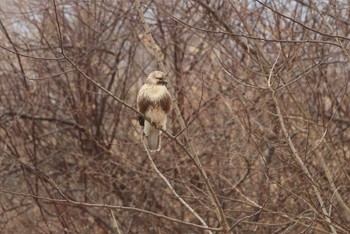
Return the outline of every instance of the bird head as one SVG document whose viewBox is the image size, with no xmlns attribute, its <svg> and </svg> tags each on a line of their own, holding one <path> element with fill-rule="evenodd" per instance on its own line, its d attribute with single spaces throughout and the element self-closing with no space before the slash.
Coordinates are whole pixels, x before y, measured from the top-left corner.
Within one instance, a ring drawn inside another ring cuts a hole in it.
<svg viewBox="0 0 350 234">
<path fill-rule="evenodd" d="M 155 71 L 151 73 L 150 73 L 146 81 L 147 84 L 154 85 L 166 85 L 167 83 L 166 74 L 160 71 Z"/>
</svg>

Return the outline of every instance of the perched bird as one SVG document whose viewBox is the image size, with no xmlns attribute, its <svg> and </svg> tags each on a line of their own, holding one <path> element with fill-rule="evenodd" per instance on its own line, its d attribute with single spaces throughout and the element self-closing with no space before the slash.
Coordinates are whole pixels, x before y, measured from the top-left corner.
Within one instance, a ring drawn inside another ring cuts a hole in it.
<svg viewBox="0 0 350 234">
<path fill-rule="evenodd" d="M 153 122 L 151 123 L 146 120 L 141 116 L 139 118 L 140 125 L 143 126 L 143 137 L 147 138 L 148 145 L 148 149 L 153 152 L 161 150 L 160 137 L 161 133 L 160 129 L 166 130 L 167 115 L 168 115 L 172 108 L 172 101 L 171 96 L 166 86 L 167 83 L 166 76 L 163 72 L 159 71 L 155 71 L 150 73 L 147 79 L 145 84 L 140 88 L 137 98 L 137 110 Z"/>
</svg>

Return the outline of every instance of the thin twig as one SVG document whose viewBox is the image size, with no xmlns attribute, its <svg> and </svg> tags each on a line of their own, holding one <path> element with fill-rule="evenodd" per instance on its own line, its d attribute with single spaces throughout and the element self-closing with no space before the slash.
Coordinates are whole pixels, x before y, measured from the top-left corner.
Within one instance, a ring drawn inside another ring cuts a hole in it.
<svg viewBox="0 0 350 234">
<path fill-rule="evenodd" d="M 344 45 L 340 39 L 346 40 L 350 40 L 350 38 L 346 37 L 339 36 L 334 29 L 330 24 L 328 18 L 324 16 L 324 15 L 319 8 L 317 2 L 314 1 L 316 0 L 311 0 L 311 1 L 315 7 L 316 11 L 320 14 L 321 17 L 324 21 L 327 27 L 331 30 L 332 33 L 333 34 L 328 36 L 335 37 L 337 42 L 342 49 L 346 55 L 348 59 L 349 61 L 350 59 L 350 54 L 349 52 Z M 337 35 L 334 35 L 335 34 Z"/>
</svg>

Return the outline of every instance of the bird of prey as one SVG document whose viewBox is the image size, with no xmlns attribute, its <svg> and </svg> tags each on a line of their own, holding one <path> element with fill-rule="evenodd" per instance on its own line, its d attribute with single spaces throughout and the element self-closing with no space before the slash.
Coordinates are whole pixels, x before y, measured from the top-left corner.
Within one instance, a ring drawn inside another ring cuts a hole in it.
<svg viewBox="0 0 350 234">
<path fill-rule="evenodd" d="M 145 121 L 141 115 L 139 118 L 140 125 L 143 126 L 143 137 L 146 137 L 148 144 L 148 149 L 153 152 L 161 150 L 160 137 L 161 133 L 160 129 L 166 130 L 167 115 L 168 115 L 172 108 L 172 101 L 171 96 L 166 86 L 167 83 L 166 76 L 163 72 L 159 71 L 155 71 L 150 73 L 147 79 L 145 84 L 140 88 L 137 98 L 137 107 L 138 111 L 148 118 L 152 123 L 146 120 Z"/>
</svg>

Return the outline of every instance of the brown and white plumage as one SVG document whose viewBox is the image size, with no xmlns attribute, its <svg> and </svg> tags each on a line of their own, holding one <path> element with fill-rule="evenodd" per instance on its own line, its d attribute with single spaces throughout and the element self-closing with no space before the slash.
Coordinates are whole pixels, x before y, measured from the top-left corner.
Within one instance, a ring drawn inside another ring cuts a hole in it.
<svg viewBox="0 0 350 234">
<path fill-rule="evenodd" d="M 150 73 L 145 84 L 141 88 L 138 94 L 137 101 L 137 106 L 138 110 L 153 122 L 157 127 L 157 128 L 150 123 L 146 120 L 140 122 L 140 124 L 144 123 L 143 135 L 147 138 L 148 145 L 149 151 L 158 151 L 161 149 L 160 140 L 160 136 L 161 132 L 160 129 L 166 130 L 167 115 L 168 115 L 172 108 L 172 103 L 171 96 L 168 90 L 165 85 L 167 84 L 166 76 L 163 72 L 159 71 L 155 71 Z"/>
</svg>

